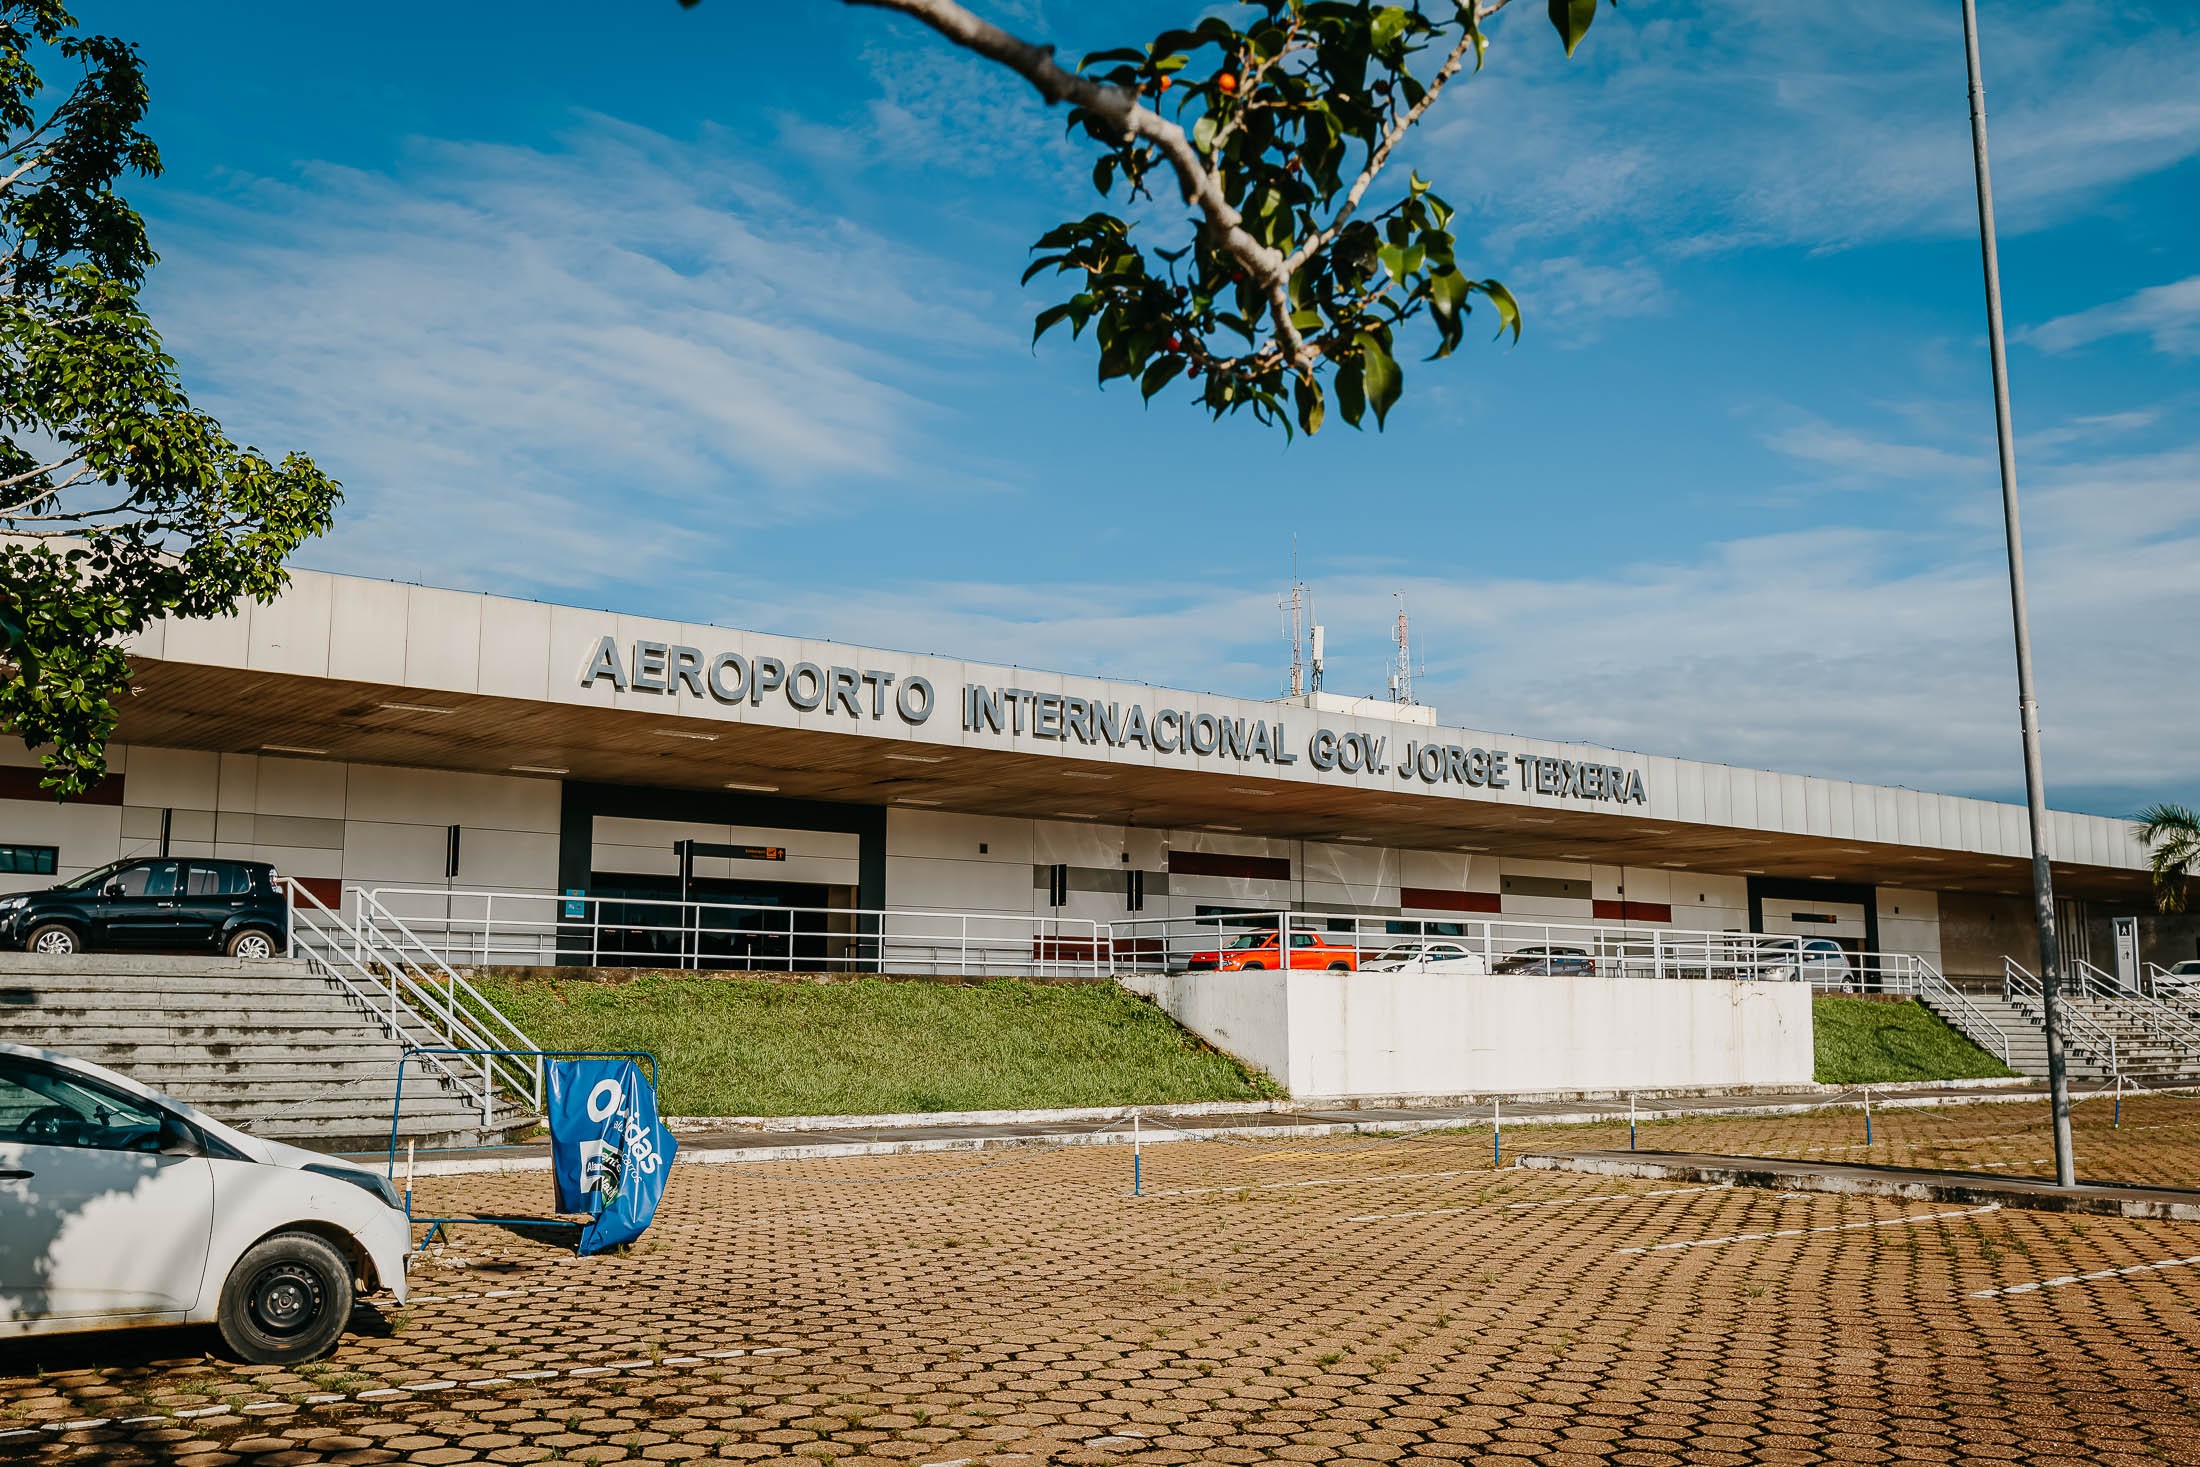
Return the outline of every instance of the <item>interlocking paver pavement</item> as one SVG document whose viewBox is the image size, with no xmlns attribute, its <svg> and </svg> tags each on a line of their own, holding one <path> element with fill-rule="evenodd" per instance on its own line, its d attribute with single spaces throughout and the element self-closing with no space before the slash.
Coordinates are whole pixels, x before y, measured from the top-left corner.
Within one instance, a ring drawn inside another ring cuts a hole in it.
<svg viewBox="0 0 2200 1467">
<path fill-rule="evenodd" d="M 876 1463 L 1505 1462 L 1612 1464 L 1879 1462 L 2200 1463 L 2200 1227 L 1491 1169 L 1488 1131 L 1390 1141 L 1179 1142 L 1145 1152 L 1146 1196 L 1130 1197 L 1127 1153 L 1088 1147 L 676 1170 L 658 1224 L 630 1255 L 577 1260 L 554 1239 L 474 1224 L 422 1260 L 407 1308 L 367 1312 L 334 1358 L 295 1373 L 204 1359 L 205 1336 L 169 1331 L 0 1346 L 0 1432 L 0 1455 L 31 1461 L 304 1463 L 750 1460 L 777 1457 Z M 1998 1104 L 1878 1115 L 1869 1153 L 1855 1111 L 1645 1126 L 1644 1146 L 1938 1165 L 2032 1164 L 2041 1155 L 2038 1105 Z M 2087 1173 L 2190 1185 L 2200 1153 L 2200 1101 L 2127 1101 L 2122 1129 L 2082 1109 L 2079 1151 Z M 423 1184 L 425 1208 L 524 1214 L 544 1205 L 546 1177 L 458 1177 Z M 1507 1149 L 1625 1146 L 1625 1126 L 1506 1130 Z"/>
</svg>

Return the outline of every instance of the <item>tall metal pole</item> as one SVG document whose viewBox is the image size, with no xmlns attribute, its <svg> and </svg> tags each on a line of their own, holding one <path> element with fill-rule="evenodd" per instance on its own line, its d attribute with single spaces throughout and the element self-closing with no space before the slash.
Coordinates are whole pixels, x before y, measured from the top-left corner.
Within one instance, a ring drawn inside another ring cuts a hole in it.
<svg viewBox="0 0 2200 1467">
<path fill-rule="evenodd" d="M 1975 0 L 1962 0 L 1969 80 L 1970 110 L 2011 595 L 2032 858 L 2032 877 L 2041 970 L 2040 976 L 2053 1125 L 2054 1158 L 2058 1185 L 2074 1186 L 2075 1174 L 2066 1068 L 2059 1017 L 2059 978 L 2061 965 L 2046 828 L 2047 819 L 2030 639 L 1994 217 L 1988 158 L 1985 106 L 1978 45 Z"/>
</svg>

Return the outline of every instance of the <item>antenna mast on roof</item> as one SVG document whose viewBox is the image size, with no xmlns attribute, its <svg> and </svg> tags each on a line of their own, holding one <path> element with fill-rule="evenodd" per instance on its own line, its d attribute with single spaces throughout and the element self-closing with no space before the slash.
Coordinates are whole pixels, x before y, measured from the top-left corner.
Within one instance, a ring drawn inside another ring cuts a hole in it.
<svg viewBox="0 0 2200 1467">
<path fill-rule="evenodd" d="M 1412 684 L 1413 672 L 1411 657 L 1409 624 L 1403 592 L 1393 593 L 1399 607 L 1393 638 L 1396 648 L 1396 666 L 1390 680 L 1391 702 L 1408 705 L 1414 704 Z"/>
<path fill-rule="evenodd" d="M 1298 572 L 1297 539 L 1295 533 L 1292 538 L 1292 575 L 1288 597 L 1279 601 L 1279 608 L 1287 613 L 1291 651 L 1288 688 L 1288 697 L 1297 698 L 1307 692 L 1305 663 L 1302 654 L 1304 646 L 1306 619 L 1310 611 L 1310 597 Z M 1320 677 L 1320 660 L 1317 641 L 1315 658 L 1314 685 L 1318 688 Z"/>
</svg>

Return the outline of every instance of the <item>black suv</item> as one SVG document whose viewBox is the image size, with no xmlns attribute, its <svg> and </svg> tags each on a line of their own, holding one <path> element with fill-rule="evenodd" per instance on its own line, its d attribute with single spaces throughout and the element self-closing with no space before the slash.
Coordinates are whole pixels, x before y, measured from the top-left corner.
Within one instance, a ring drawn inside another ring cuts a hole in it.
<svg viewBox="0 0 2200 1467">
<path fill-rule="evenodd" d="M 240 958 L 268 958 L 284 951 L 289 911 L 272 867 L 264 863 L 200 858 L 155 858 L 118 861 L 46 890 L 0 897 L 0 947 L 61 956 L 95 949 L 215 949 Z"/>
</svg>

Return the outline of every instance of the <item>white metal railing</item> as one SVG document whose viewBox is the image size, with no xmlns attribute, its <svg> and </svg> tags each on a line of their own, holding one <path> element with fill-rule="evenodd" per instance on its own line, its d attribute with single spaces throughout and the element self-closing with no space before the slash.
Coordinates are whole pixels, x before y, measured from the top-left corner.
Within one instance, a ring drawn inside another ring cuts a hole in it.
<svg viewBox="0 0 2200 1467">
<path fill-rule="evenodd" d="M 2096 1002 L 2161 1045 L 2180 1048 L 2189 1056 L 2200 1056 L 2200 1023 L 2141 989 L 2125 989 L 2116 978 L 2084 959 L 2074 959 L 2072 967 L 2085 992 L 2096 997 Z"/>
<path fill-rule="evenodd" d="M 1204 915 L 1120 919 L 1107 924 L 1109 956 L 1118 971 L 1196 971 L 1228 965 L 1257 969 L 1355 969 L 1404 943 L 1440 942 L 1464 948 L 1486 972 L 1574 973 L 1655 978 L 1770 978 L 1808 981 L 1815 987 L 1909 993 L 1943 978 L 1916 954 L 1813 948 L 1811 939 L 1794 935 L 1614 926 L 1516 919 L 1429 919 L 1283 911 L 1242 911 Z"/>
<path fill-rule="evenodd" d="M 455 986 L 464 982 L 436 959 L 433 968 L 420 959 L 424 944 L 407 951 L 392 943 L 384 930 L 361 922 L 348 921 L 295 879 L 282 880 L 291 902 L 287 949 L 343 989 L 399 1041 L 412 1048 L 480 1050 L 539 1049 L 467 984 L 463 991 L 469 1000 L 496 1017 L 495 1025 L 484 1025 L 477 1014 L 469 1013 Z M 477 1108 L 485 1125 L 490 1121 L 500 1086 L 537 1114 L 542 1109 L 542 1074 L 539 1060 L 474 1053 L 467 1056 L 428 1056 L 425 1061 Z"/>
<path fill-rule="evenodd" d="M 486 966 L 544 965 L 710 967 L 789 971 L 897 972 L 975 976 L 1015 974 L 1042 977 L 1101 977 L 1112 971 L 1105 923 L 1090 919 L 927 909 L 800 907 L 690 900 L 391 886 L 358 891 L 359 908 L 401 925 L 406 939 L 448 960 Z"/>
<path fill-rule="evenodd" d="M 2097 1059 L 2105 1057 L 2111 1075 L 2122 1075 L 2122 1065 L 2116 1034 L 2087 1015 L 2077 1004 L 2065 1001 L 2058 1003 L 2058 1019 L 2075 1037 L 2080 1047 L 2090 1046 Z M 2041 979 L 2013 957 L 2004 956 L 2003 999 L 2022 1007 L 2036 1006 L 2040 1020 L 2044 1024 L 2044 990 Z"/>
<path fill-rule="evenodd" d="M 419 1004 L 448 1031 L 448 1046 L 509 1053 L 482 1056 L 494 1079 L 540 1114 L 543 1107 L 543 1070 L 539 1047 L 399 917 L 385 908 L 371 893 L 354 889 L 354 927 L 361 938 L 392 960 Z"/>
<path fill-rule="evenodd" d="M 1942 974 L 1934 964 L 1922 958 L 1915 958 L 1913 971 L 1916 985 L 1911 991 L 1912 996 L 1926 1004 L 1982 1047 L 1987 1047 L 1987 1036 L 1991 1035 L 2005 1066 L 2014 1070 L 2012 1036 L 1965 993 Z"/>
</svg>

